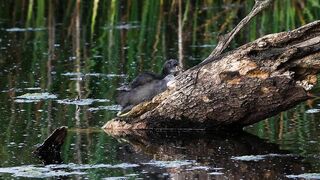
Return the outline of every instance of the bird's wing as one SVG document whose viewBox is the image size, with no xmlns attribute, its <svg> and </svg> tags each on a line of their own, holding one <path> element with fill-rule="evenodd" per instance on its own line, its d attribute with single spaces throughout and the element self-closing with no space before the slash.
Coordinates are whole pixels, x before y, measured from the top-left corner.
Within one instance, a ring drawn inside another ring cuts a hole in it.
<svg viewBox="0 0 320 180">
<path fill-rule="evenodd" d="M 152 81 L 152 80 L 159 79 L 159 78 L 156 74 L 149 72 L 145 72 L 139 75 L 130 83 L 130 87 L 133 88 L 135 88 L 139 86 L 143 85 Z"/>
</svg>

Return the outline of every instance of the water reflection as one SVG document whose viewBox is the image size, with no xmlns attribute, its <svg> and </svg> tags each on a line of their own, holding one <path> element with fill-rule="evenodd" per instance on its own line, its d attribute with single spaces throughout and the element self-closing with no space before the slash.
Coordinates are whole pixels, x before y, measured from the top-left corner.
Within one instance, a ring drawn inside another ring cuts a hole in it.
<svg viewBox="0 0 320 180">
<path fill-rule="evenodd" d="M 269 143 L 250 134 L 241 132 L 237 133 L 205 132 L 160 132 L 140 131 L 128 134 L 112 134 L 117 139 L 111 138 L 102 132 L 92 129 L 84 130 L 71 129 L 62 150 L 63 164 L 42 166 L 35 165 L 21 166 L 17 166 L 9 168 L 0 168 L 0 173 L 8 173 L 10 174 L 1 174 L 8 178 L 11 174 L 22 177 L 49 177 L 60 176 L 96 178 L 115 177 L 121 177 L 128 178 L 133 175 L 136 178 L 166 179 L 170 178 L 177 179 L 278 179 L 283 179 L 288 175 L 299 175 L 310 171 L 310 165 L 297 155 L 289 154 L 289 151 L 279 149 L 279 145 Z M 77 144 L 80 139 L 81 144 Z M 37 164 L 37 160 L 33 163 Z M 53 173 L 58 170 L 58 173 Z"/>
<path fill-rule="evenodd" d="M 168 173 L 172 177 L 179 179 L 193 179 L 198 177 L 206 179 L 212 176 L 218 176 L 219 178 L 236 179 L 282 179 L 288 174 L 300 174 L 306 171 L 310 168 L 310 164 L 302 162 L 302 158 L 288 153 L 290 151 L 280 150 L 278 145 L 269 143 L 250 134 L 242 132 L 236 133 L 224 133 L 218 132 L 214 133 L 198 132 L 154 132 L 138 131 L 136 132 L 127 134 L 122 131 L 120 136 L 117 132 L 110 132 L 118 138 L 130 144 L 122 147 L 122 150 L 118 152 L 118 157 L 124 161 L 132 163 L 147 162 L 151 160 L 155 160 L 160 164 L 163 162 L 194 160 L 193 167 L 177 168 L 171 167 L 162 169 L 161 173 Z M 148 171 L 149 166 L 143 170 Z"/>
</svg>

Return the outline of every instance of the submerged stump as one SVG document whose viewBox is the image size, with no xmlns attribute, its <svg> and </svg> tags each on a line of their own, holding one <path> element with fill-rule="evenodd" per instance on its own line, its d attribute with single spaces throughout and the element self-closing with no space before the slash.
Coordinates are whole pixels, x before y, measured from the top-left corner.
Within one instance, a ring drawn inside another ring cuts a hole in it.
<svg viewBox="0 0 320 180">
<path fill-rule="evenodd" d="M 106 123 L 103 127 L 105 129 L 118 129 L 191 128 L 195 129 L 238 128 L 255 123 L 283 111 L 288 109 L 309 98 L 308 92 L 317 82 L 317 75 L 320 69 L 320 21 L 316 21 L 291 31 L 267 35 L 234 50 L 212 58 L 188 70 L 177 76 L 174 88 L 169 89 L 153 98 L 151 101 L 140 104 L 136 106 L 128 113 L 124 116 L 116 118 Z"/>
<path fill-rule="evenodd" d="M 60 154 L 61 148 L 67 135 L 67 127 L 65 126 L 63 126 L 56 129 L 45 139 L 43 143 L 38 146 L 33 152 L 33 154 L 39 158 L 45 165 L 50 164 L 59 164 L 63 162 L 61 157 Z"/>
</svg>

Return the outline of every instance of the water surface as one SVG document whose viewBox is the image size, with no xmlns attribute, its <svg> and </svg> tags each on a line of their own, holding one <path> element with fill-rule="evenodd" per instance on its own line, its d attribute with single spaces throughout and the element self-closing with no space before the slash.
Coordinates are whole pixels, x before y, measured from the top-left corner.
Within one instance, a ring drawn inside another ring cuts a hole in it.
<svg viewBox="0 0 320 180">
<path fill-rule="evenodd" d="M 26 1 L 2 1 L 0 3 L 0 169 L 0 179 L 29 178 L 49 178 L 60 176 L 93 179 L 109 178 L 118 179 L 188 179 L 273 179 L 296 178 L 319 178 L 320 168 L 319 159 L 320 100 L 314 99 L 303 103 L 285 112 L 249 127 L 243 133 L 233 134 L 222 132 L 139 132 L 131 136 L 112 137 L 99 128 L 115 116 L 119 108 L 114 99 L 117 87 L 131 80 L 139 73 L 146 70 L 159 72 L 164 61 L 170 58 L 182 59 L 185 68 L 194 66 L 208 55 L 217 42 L 217 35 L 227 32 L 248 13 L 255 1 L 185 1 L 181 4 L 182 34 L 182 48 L 179 56 L 178 37 L 179 1 L 138 0 L 118 1 L 99 0 L 91 1 L 51 1 L 34 0 Z M 231 49 L 266 34 L 288 30 L 320 18 L 319 1 L 276 0 L 272 7 L 253 20 L 250 25 L 242 31 L 229 48 Z M 31 152 L 56 128 L 61 126 L 69 126 L 68 135 L 62 150 L 63 164 L 43 166 L 40 160 L 32 156 Z M 318 94 L 319 86 L 312 93 Z"/>
</svg>

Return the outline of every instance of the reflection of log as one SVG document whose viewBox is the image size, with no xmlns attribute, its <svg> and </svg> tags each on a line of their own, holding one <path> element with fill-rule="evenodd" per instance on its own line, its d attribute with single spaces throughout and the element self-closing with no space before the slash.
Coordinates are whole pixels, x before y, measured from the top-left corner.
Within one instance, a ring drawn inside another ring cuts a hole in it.
<svg viewBox="0 0 320 180">
<path fill-rule="evenodd" d="M 33 153 L 39 157 L 44 163 L 45 164 L 57 164 L 62 163 L 62 160 L 60 156 L 60 150 L 62 145 L 63 145 L 65 138 L 67 134 L 67 127 L 63 126 L 61 127 L 56 129 Z"/>
<path fill-rule="evenodd" d="M 225 173 L 221 176 L 225 179 L 285 179 L 285 174 L 300 174 L 309 170 L 309 165 L 302 162 L 302 158 L 296 156 L 284 155 L 289 153 L 279 149 L 277 144 L 268 143 L 257 137 L 244 132 L 232 134 L 233 133 L 207 133 L 202 131 L 196 132 L 160 132 L 138 131 L 133 131 L 125 135 L 116 135 L 116 137 L 123 139 L 130 144 L 119 150 L 119 158 L 124 158 L 123 161 L 133 163 L 149 162 L 150 160 L 167 161 L 171 161 L 196 160 L 196 165 L 219 168 L 223 168 L 220 172 Z M 162 169 L 161 173 L 169 173 L 177 179 L 192 179 L 195 177 L 208 177 L 208 171 L 205 170 L 191 171 L 181 168 L 169 168 Z M 231 157 L 249 155 L 265 155 L 269 154 L 279 154 L 275 157 L 269 156 L 263 160 L 257 161 L 243 161 L 233 160 Z M 145 169 L 149 171 L 159 172 L 159 169 Z"/>
<path fill-rule="evenodd" d="M 316 21 L 291 31 L 268 35 L 240 47 L 232 51 L 210 59 L 205 62 L 182 73 L 176 79 L 175 87 L 164 92 L 155 97 L 152 101 L 143 103 L 135 107 L 125 117 L 118 117 L 108 122 L 104 127 L 106 129 L 137 129 L 160 128 L 198 128 L 211 129 L 219 127 L 232 127 L 239 128 L 259 121 L 274 115 L 284 110 L 288 109 L 309 98 L 307 91 L 317 82 L 316 75 L 320 69 L 320 21 Z"/>
</svg>

